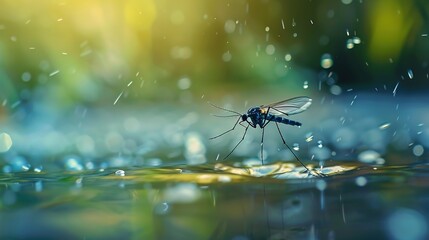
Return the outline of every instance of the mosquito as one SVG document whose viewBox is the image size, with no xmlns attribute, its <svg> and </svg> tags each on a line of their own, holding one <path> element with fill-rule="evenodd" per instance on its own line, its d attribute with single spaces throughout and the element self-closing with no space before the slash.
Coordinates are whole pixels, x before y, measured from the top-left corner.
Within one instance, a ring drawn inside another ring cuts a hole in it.
<svg viewBox="0 0 429 240">
<path fill-rule="evenodd" d="M 262 105 L 258 107 L 252 107 L 245 114 L 241 114 L 235 111 L 212 105 L 217 108 L 234 114 L 223 117 L 239 117 L 232 128 L 216 136 L 209 138 L 211 139 L 215 139 L 224 135 L 234 130 L 238 124 L 245 128 L 244 133 L 241 139 L 234 147 L 229 154 L 224 157 L 224 160 L 229 157 L 245 138 L 249 127 L 257 128 L 258 126 L 262 129 L 261 148 L 261 161 L 264 166 L 263 148 L 265 127 L 271 122 L 274 122 L 284 145 L 289 149 L 299 163 L 310 173 L 312 172 L 308 169 L 293 151 L 286 142 L 279 128 L 279 123 L 300 127 L 302 123 L 288 119 L 285 116 L 295 115 L 304 111 L 311 105 L 312 99 L 305 96 L 300 96 L 266 105 Z"/>
</svg>

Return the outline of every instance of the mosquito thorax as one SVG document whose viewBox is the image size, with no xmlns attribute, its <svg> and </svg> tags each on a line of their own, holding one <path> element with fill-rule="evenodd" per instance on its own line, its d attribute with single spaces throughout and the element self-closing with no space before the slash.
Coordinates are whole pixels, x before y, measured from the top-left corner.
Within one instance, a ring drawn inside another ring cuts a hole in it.
<svg viewBox="0 0 429 240">
<path fill-rule="evenodd" d="M 254 108 L 250 108 L 247 113 L 249 115 L 253 115 L 261 113 L 261 111 L 260 107 L 252 107 Z"/>
</svg>

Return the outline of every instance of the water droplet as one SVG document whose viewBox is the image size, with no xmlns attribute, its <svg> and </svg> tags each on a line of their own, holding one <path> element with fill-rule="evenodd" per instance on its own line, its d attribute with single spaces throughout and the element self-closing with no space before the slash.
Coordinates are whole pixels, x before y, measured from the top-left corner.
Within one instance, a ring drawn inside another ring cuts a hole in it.
<svg viewBox="0 0 429 240">
<path fill-rule="evenodd" d="M 43 189 L 43 182 L 39 180 L 40 181 L 36 181 L 35 184 L 35 191 L 37 192 L 41 192 Z"/>
<path fill-rule="evenodd" d="M 152 166 L 160 166 L 162 164 L 162 160 L 158 158 L 151 158 L 146 160 L 147 165 Z"/>
<path fill-rule="evenodd" d="M 319 166 L 320 170 L 323 170 L 324 165 L 325 161 L 323 160 L 321 161 L 319 161 Z"/>
<path fill-rule="evenodd" d="M 300 150 L 300 147 L 298 143 L 294 143 L 293 146 L 293 150 L 298 151 Z"/>
<path fill-rule="evenodd" d="M 399 208 L 388 217 L 386 226 L 391 239 L 403 240 L 410 239 L 426 239 L 428 230 L 428 224 L 426 219 L 424 215 L 417 211 L 412 209 L 404 208 Z"/>
<path fill-rule="evenodd" d="M 266 33 L 267 31 L 268 33 L 270 29 L 267 25 L 265 28 Z"/>
<path fill-rule="evenodd" d="M 341 0 L 342 3 L 346 5 L 350 4 L 350 2 L 351 4 L 353 0 Z"/>
<path fill-rule="evenodd" d="M 75 180 L 75 185 L 76 189 L 78 189 L 82 188 L 83 182 L 83 177 L 81 177 Z"/>
<path fill-rule="evenodd" d="M 201 139 L 200 135 L 194 132 L 186 134 L 185 145 L 185 156 L 189 164 L 200 164 L 206 162 L 205 154 L 206 152 L 206 148 L 204 144 Z"/>
<path fill-rule="evenodd" d="M 356 185 L 362 187 L 366 185 L 367 183 L 367 179 L 365 177 L 361 176 L 360 176 L 356 178 L 355 181 Z"/>
<path fill-rule="evenodd" d="M 224 28 L 226 33 L 232 33 L 234 32 L 236 28 L 236 24 L 235 21 L 231 20 L 227 20 L 225 23 Z"/>
<path fill-rule="evenodd" d="M 285 55 L 285 60 L 287 61 L 291 61 L 292 58 L 291 53 L 290 55 L 289 53 Z"/>
<path fill-rule="evenodd" d="M 10 166 L 10 171 L 13 172 L 19 172 L 28 171 L 31 167 L 31 166 L 25 158 L 21 156 L 15 156 L 12 158 L 7 160 Z M 3 170 L 5 170 L 4 168 Z"/>
<path fill-rule="evenodd" d="M 222 60 L 225 62 L 227 62 L 231 61 L 232 57 L 232 53 L 231 55 L 230 51 L 225 52 L 222 56 Z"/>
<path fill-rule="evenodd" d="M 218 182 L 220 182 L 227 183 L 232 181 L 231 177 L 226 175 L 222 175 L 218 176 Z"/>
<path fill-rule="evenodd" d="M 303 87 L 304 89 L 308 89 L 308 85 L 309 87 L 308 82 L 309 81 L 304 81 Z"/>
<path fill-rule="evenodd" d="M 191 85 L 191 80 L 187 77 L 183 77 L 178 80 L 177 85 L 179 89 L 184 90 L 189 89 Z"/>
<path fill-rule="evenodd" d="M 342 92 L 342 88 L 339 86 L 334 84 L 334 86 L 333 84 L 330 88 L 330 92 L 334 95 L 340 95 Z"/>
<path fill-rule="evenodd" d="M 163 215 L 168 213 L 169 211 L 169 207 L 168 203 L 164 202 L 162 203 L 156 204 L 154 207 L 154 211 L 156 214 Z"/>
<path fill-rule="evenodd" d="M 12 145 L 12 140 L 9 134 L 5 133 L 0 133 L 0 153 L 8 152 Z"/>
<path fill-rule="evenodd" d="M 27 82 L 31 80 L 31 74 L 29 72 L 25 72 L 21 75 L 21 79 L 25 82 Z"/>
<path fill-rule="evenodd" d="M 326 181 L 321 179 L 320 179 L 316 181 L 316 188 L 320 191 L 324 191 L 326 189 L 327 185 Z"/>
<path fill-rule="evenodd" d="M 306 140 L 304 141 L 308 142 L 311 142 L 312 141 L 314 136 L 313 137 L 312 133 L 308 133 L 307 135 L 306 133 Z"/>
<path fill-rule="evenodd" d="M 116 172 L 115 170 L 115 175 L 118 176 L 123 176 L 121 177 L 125 176 L 125 171 L 123 170 L 117 170 Z"/>
<path fill-rule="evenodd" d="M 413 79 L 414 75 L 412 69 L 409 69 L 408 72 L 408 77 L 411 79 Z"/>
<path fill-rule="evenodd" d="M 12 167 L 9 165 L 4 165 L 3 168 L 3 173 L 11 173 L 12 171 Z"/>
<path fill-rule="evenodd" d="M 361 43 L 361 39 L 358 37 L 354 37 L 353 39 L 352 37 L 352 42 L 355 44 L 360 44 Z"/>
<path fill-rule="evenodd" d="M 377 152 L 373 150 L 368 150 L 361 152 L 357 157 L 359 161 L 366 163 L 376 163 L 378 158 L 380 158 L 380 154 Z"/>
<path fill-rule="evenodd" d="M 190 203 L 194 202 L 200 198 L 201 196 L 201 192 L 200 190 L 195 184 L 191 183 L 181 183 L 177 185 L 176 186 L 167 188 L 164 192 L 164 198 L 167 202 L 172 203 Z"/>
<path fill-rule="evenodd" d="M 185 60 L 183 59 L 188 59 L 192 56 L 193 52 L 191 48 L 187 46 L 175 46 L 171 49 L 170 54 L 170 56 L 175 59 L 180 59 Z"/>
<path fill-rule="evenodd" d="M 268 45 L 267 45 L 265 50 L 268 55 L 273 55 L 275 53 L 275 49 L 274 45 L 270 44 Z"/>
<path fill-rule="evenodd" d="M 391 123 L 384 123 L 380 125 L 379 128 L 381 130 L 382 130 L 386 129 L 390 127 Z"/>
<path fill-rule="evenodd" d="M 79 158 L 72 156 L 67 156 L 64 161 L 66 170 L 71 171 L 81 171 L 83 170 L 83 166 Z"/>
<path fill-rule="evenodd" d="M 315 160 L 322 161 L 329 159 L 331 156 L 331 151 L 329 148 L 325 147 L 312 147 L 309 152 L 312 154 L 312 158 Z"/>
<path fill-rule="evenodd" d="M 412 150 L 413 154 L 418 157 L 422 156 L 424 152 L 424 149 L 422 145 L 415 145 Z"/>
<path fill-rule="evenodd" d="M 327 53 L 326 53 L 321 56 L 321 63 L 320 63 L 322 68 L 327 69 L 332 67 L 333 65 L 333 60 L 331 55 Z"/>
<path fill-rule="evenodd" d="M 91 137 L 87 135 L 79 135 L 81 136 L 77 136 L 75 140 L 75 144 L 78 151 L 82 154 L 93 154 L 95 151 L 95 143 L 92 137 Z"/>
<path fill-rule="evenodd" d="M 347 49 L 351 49 L 354 48 L 354 43 L 352 39 L 348 39 L 346 43 L 346 47 Z"/>
</svg>

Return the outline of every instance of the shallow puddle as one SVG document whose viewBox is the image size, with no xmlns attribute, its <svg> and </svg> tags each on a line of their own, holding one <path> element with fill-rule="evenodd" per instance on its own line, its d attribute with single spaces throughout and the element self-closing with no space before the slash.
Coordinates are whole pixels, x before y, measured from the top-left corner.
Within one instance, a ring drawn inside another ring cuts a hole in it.
<svg viewBox="0 0 429 240">
<path fill-rule="evenodd" d="M 290 164 L 279 163 L 265 166 L 235 167 L 218 163 L 193 166 L 180 166 L 156 168 L 136 168 L 106 169 L 102 171 L 86 171 L 70 173 L 15 173 L 2 175 L 0 191 L 1 200 L 0 236 L 4 239 L 34 238 L 53 239 L 61 235 L 66 239 L 233 239 L 341 239 L 388 238 L 403 231 L 411 231 L 419 237 L 427 237 L 427 205 L 425 200 L 429 197 L 425 192 L 429 176 L 428 165 L 378 167 L 363 165 L 334 165 L 325 167 L 322 172 L 328 176 L 322 178 L 313 176 Z"/>
</svg>

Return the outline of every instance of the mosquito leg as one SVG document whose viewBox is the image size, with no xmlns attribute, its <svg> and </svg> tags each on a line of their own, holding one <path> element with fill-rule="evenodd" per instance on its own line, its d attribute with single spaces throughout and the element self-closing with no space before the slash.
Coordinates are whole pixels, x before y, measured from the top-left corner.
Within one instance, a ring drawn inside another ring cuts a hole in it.
<svg viewBox="0 0 429 240">
<path fill-rule="evenodd" d="M 265 128 L 262 128 L 262 135 L 260 147 L 261 157 L 262 165 L 264 165 L 264 159 L 263 152 L 264 136 L 264 132 Z"/>
<path fill-rule="evenodd" d="M 264 113 L 265 117 L 262 124 L 262 128 L 263 128 L 270 122 L 272 118 L 271 119 L 267 119 L 268 115 L 269 116 L 268 114 L 270 110 L 270 107 L 268 107 L 267 111 Z"/>
<path fill-rule="evenodd" d="M 262 131 L 261 146 L 261 150 L 260 148 L 261 153 L 261 157 L 262 165 L 264 165 L 263 147 L 264 141 L 264 134 L 265 128 L 272 119 L 272 117 L 269 119 L 265 118 L 263 123 L 262 126 Z M 267 114 L 268 112 L 270 108 L 268 108 Z"/>
<path fill-rule="evenodd" d="M 239 122 L 241 118 L 238 118 L 234 125 L 231 129 L 224 132 L 216 136 L 209 138 L 211 140 L 219 137 L 222 136 L 227 133 L 233 131 Z"/>
<path fill-rule="evenodd" d="M 284 138 L 281 132 L 277 122 L 275 122 L 279 133 L 283 143 L 290 151 L 294 156 L 297 161 L 310 173 L 311 173 L 310 169 L 308 169 L 298 157 L 289 146 L 284 139 Z"/>
<path fill-rule="evenodd" d="M 248 129 L 250 125 L 247 125 L 245 128 L 244 134 L 243 135 L 241 139 L 235 146 L 227 156 L 222 159 L 224 160 L 230 156 L 238 146 L 244 139 L 246 135 Z"/>
</svg>

